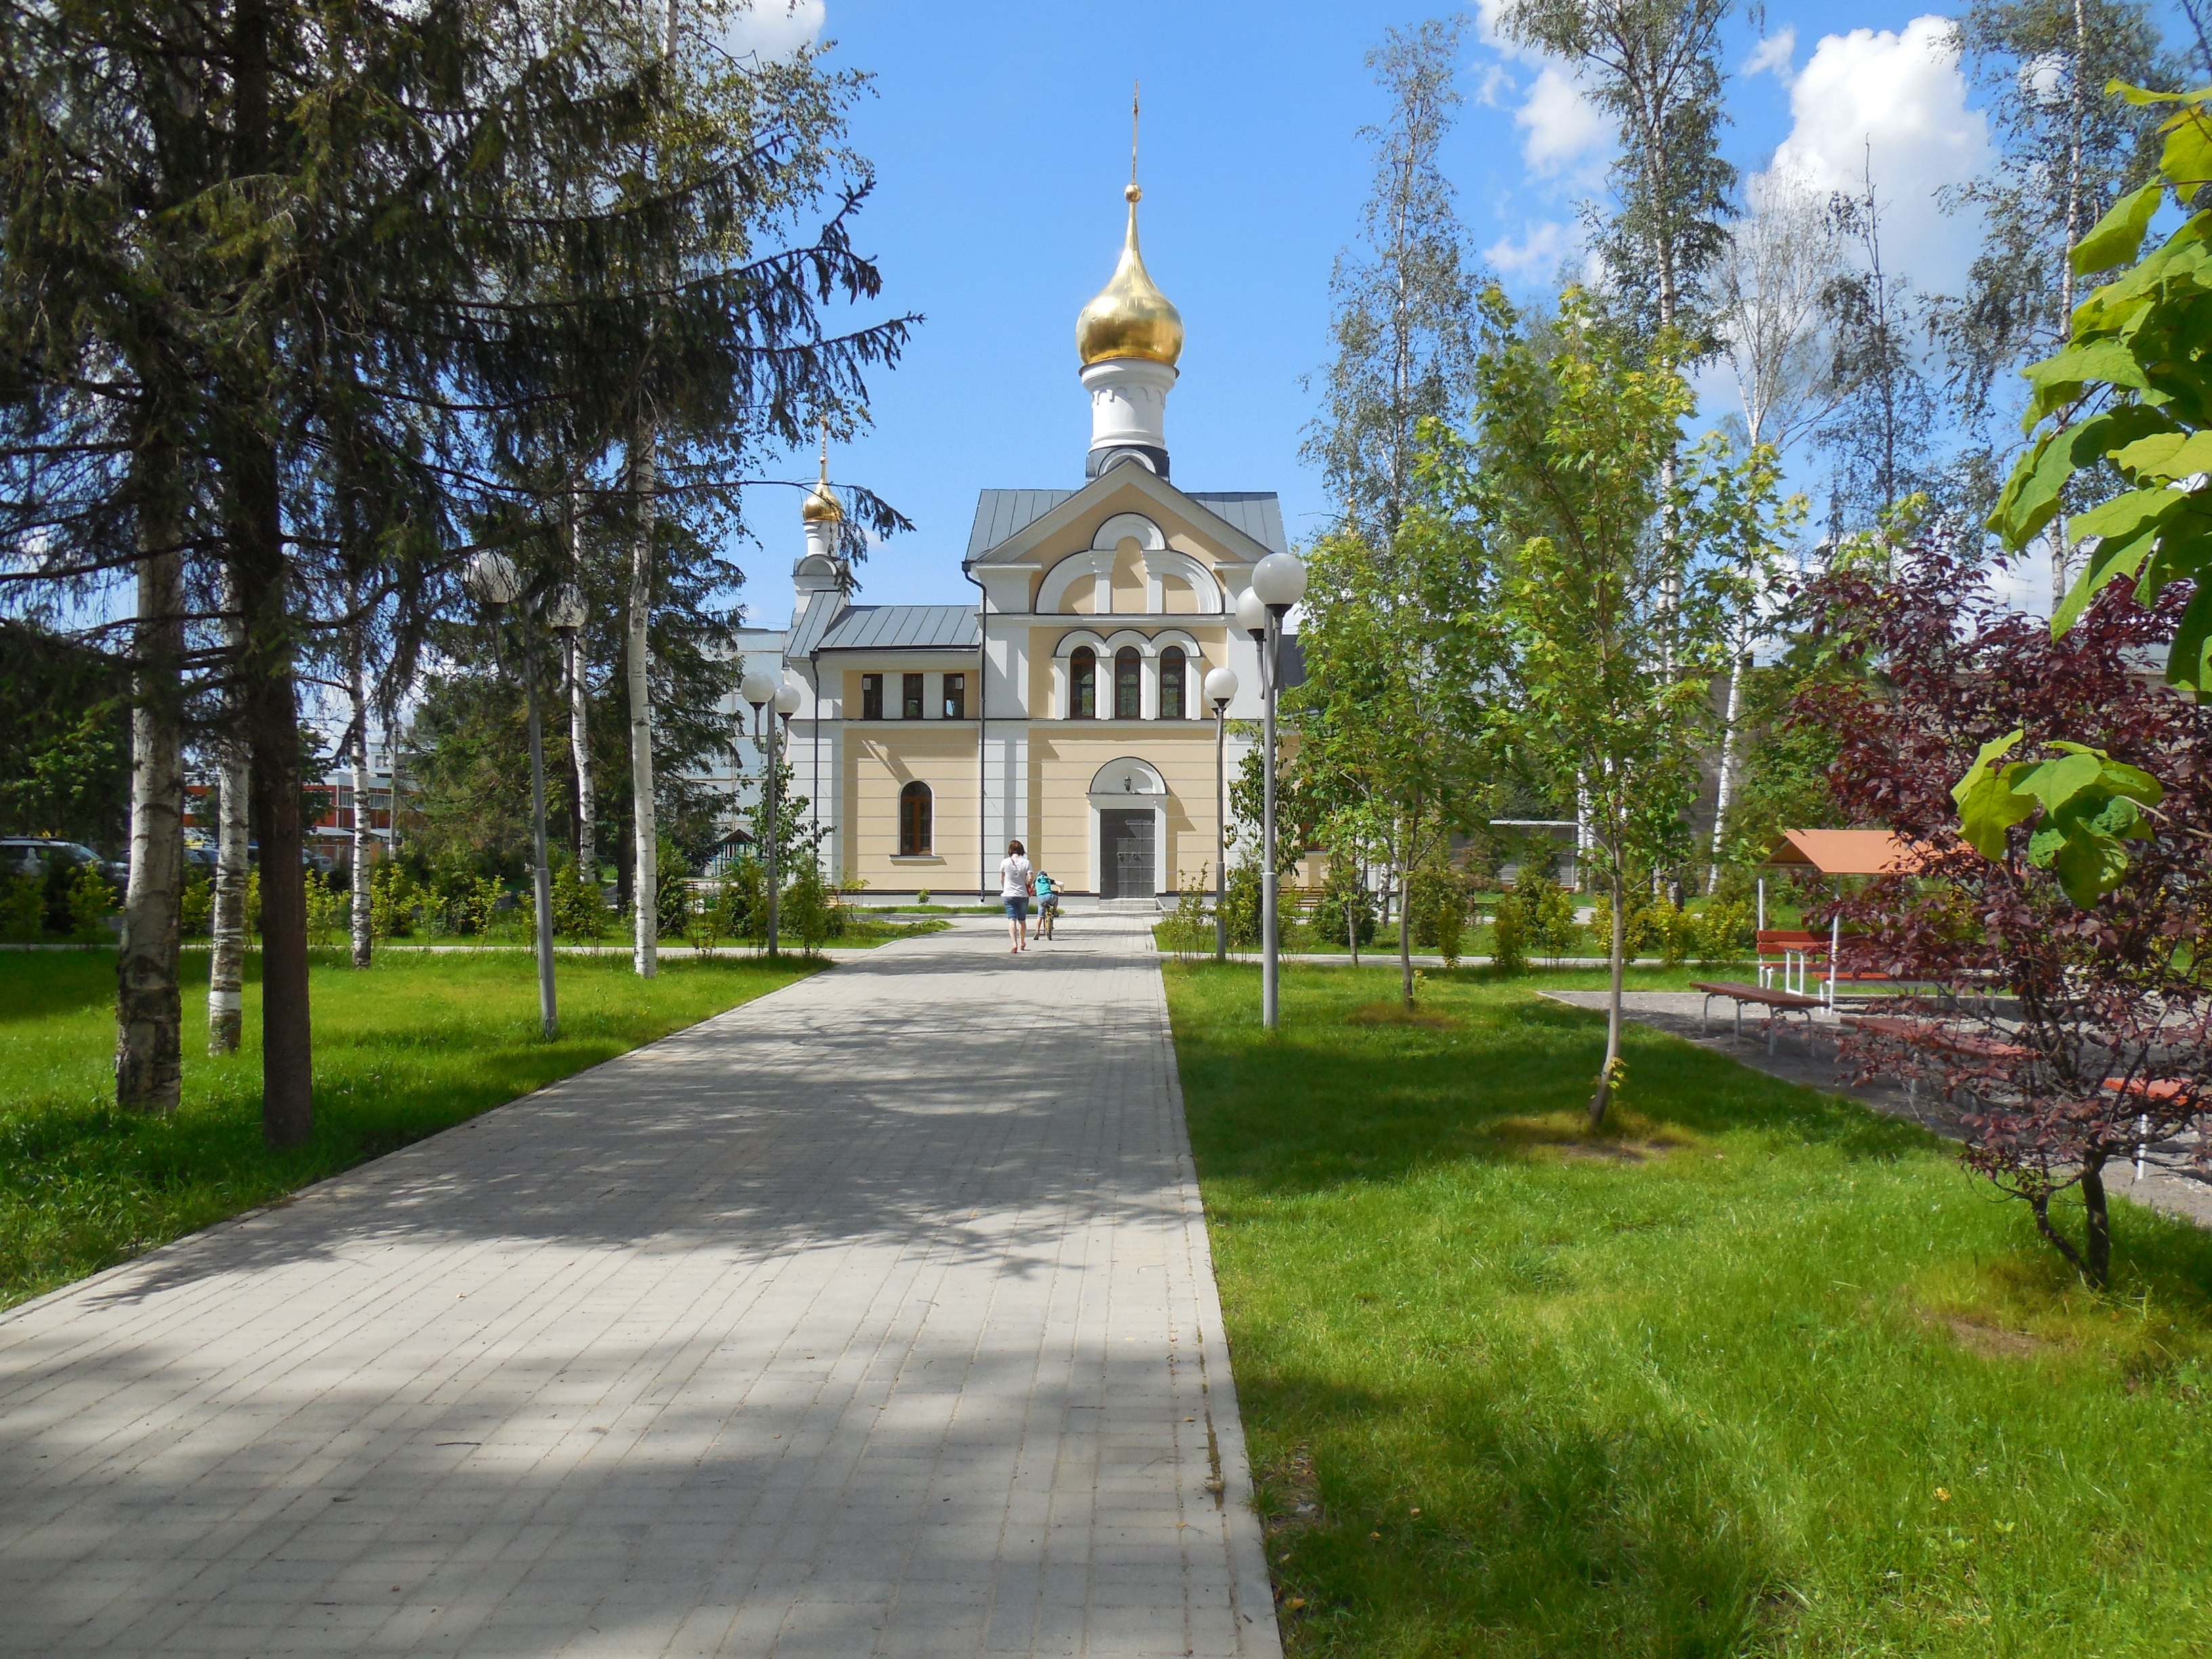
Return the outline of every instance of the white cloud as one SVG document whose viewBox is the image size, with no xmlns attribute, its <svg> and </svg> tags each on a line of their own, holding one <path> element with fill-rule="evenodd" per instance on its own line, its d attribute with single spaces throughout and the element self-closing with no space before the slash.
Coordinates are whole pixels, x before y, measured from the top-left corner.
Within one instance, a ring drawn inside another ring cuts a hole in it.
<svg viewBox="0 0 2212 1659">
<path fill-rule="evenodd" d="M 1486 260 L 1501 272 L 1509 275 L 1522 275 L 1554 265 L 1568 244 L 1569 228 L 1555 221 L 1530 225 L 1519 242 L 1507 236 L 1483 251 Z"/>
<path fill-rule="evenodd" d="M 826 23 L 826 0 L 729 0 L 721 19 L 720 42 L 735 57 L 757 55 L 766 61 L 783 58 L 818 39 Z"/>
<path fill-rule="evenodd" d="M 1793 129 L 1775 154 L 1774 165 L 1797 172 L 1817 191 L 1853 192 L 1862 189 L 1869 163 L 1881 206 L 1885 258 L 1925 291 L 1956 291 L 1972 257 L 1978 228 L 1971 216 L 1946 214 L 1938 198 L 1942 187 L 1969 180 L 1983 168 L 1990 149 L 1984 116 L 1968 108 L 1950 21 L 1927 15 L 1893 33 L 1863 28 L 1822 38 L 1791 89 Z"/>
<path fill-rule="evenodd" d="M 1537 76 L 1515 113 L 1516 125 L 1524 130 L 1523 158 L 1535 173 L 1548 177 L 1571 172 L 1570 183 L 1579 188 L 1594 188 L 1602 178 L 1602 168 L 1595 164 L 1608 155 L 1613 137 L 1611 124 L 1584 95 L 1571 67 L 1539 48 L 1518 43 L 1504 33 L 1500 21 L 1510 0 L 1477 0 L 1477 32 L 1480 40 L 1503 59 L 1535 68 Z M 1514 77 L 1498 64 L 1486 66 L 1476 94 L 1486 105 L 1502 106 L 1516 89 Z"/>
<path fill-rule="evenodd" d="M 1540 65 L 1551 61 L 1540 50 L 1519 44 L 1506 34 L 1502 27 L 1502 16 L 1511 0 L 1478 0 L 1477 9 L 1478 34 L 1483 41 L 1504 55 L 1532 65 Z"/>
<path fill-rule="evenodd" d="M 1613 136 L 1607 121 L 1566 73 L 1555 65 L 1547 64 L 1540 72 L 1514 119 L 1528 133 L 1522 145 L 1524 159 L 1540 174 L 1553 175 L 1574 166 L 1607 147 Z"/>
<path fill-rule="evenodd" d="M 1762 39 L 1743 66 L 1742 73 L 1747 76 L 1770 72 L 1786 87 L 1791 83 L 1793 63 L 1796 43 L 1796 31 L 1794 24 L 1786 25 L 1778 33 Z"/>
</svg>

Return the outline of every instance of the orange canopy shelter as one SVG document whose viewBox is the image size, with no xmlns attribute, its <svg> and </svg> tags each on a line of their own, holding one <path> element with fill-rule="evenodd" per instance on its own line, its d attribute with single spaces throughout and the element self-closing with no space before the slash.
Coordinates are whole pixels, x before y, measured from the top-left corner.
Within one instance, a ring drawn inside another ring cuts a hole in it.
<svg viewBox="0 0 2212 1659">
<path fill-rule="evenodd" d="M 1784 831 L 1783 841 L 1765 860 L 1770 866 L 1813 870 L 1822 875 L 1881 875 L 1911 873 L 1924 862 L 1922 848 L 1893 831 L 1873 830 L 1798 830 Z"/>
<path fill-rule="evenodd" d="M 1875 830 L 1799 830 L 1784 831 L 1783 840 L 1765 860 L 1768 866 L 1816 872 L 1822 876 L 1875 876 L 1911 873 L 1925 863 L 1925 848 L 1892 831 Z M 1840 944 L 1840 911 L 1832 915 L 1824 996 L 1830 1007 L 1834 1006 L 1838 954 Z M 1765 926 L 1765 880 L 1759 883 L 1758 926 L 1763 932 Z"/>
</svg>

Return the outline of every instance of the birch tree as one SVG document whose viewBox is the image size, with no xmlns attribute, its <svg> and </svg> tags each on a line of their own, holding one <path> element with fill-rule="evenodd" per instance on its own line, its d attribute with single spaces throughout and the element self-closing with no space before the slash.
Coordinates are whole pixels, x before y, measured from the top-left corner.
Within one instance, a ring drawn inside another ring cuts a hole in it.
<svg viewBox="0 0 2212 1659">
<path fill-rule="evenodd" d="M 1987 111 L 1996 156 L 1987 172 L 1950 197 L 1950 206 L 1979 217 L 1983 240 L 1963 293 L 1937 303 L 1931 321 L 1949 362 L 1951 389 L 1961 416 L 1978 428 L 2018 413 L 2018 369 L 2063 345 L 2081 280 L 2071 257 L 2088 230 L 2120 196 L 2150 178 L 2156 161 L 2156 112 L 2103 94 L 2112 81 L 2148 86 L 2176 84 L 2185 70 L 2166 53 L 2148 6 L 2127 0 L 1973 0 L 1954 27 L 1957 45 Z M 2070 582 L 2067 546 L 2055 520 L 2045 539 L 2054 609 Z M 1993 464 L 2017 445 L 1986 438 Z"/>
<path fill-rule="evenodd" d="M 217 857 L 210 916 L 210 964 L 208 998 L 209 1053 L 214 1056 L 236 1052 L 241 1041 L 250 826 L 248 756 L 229 728 L 235 723 L 226 719 L 218 728 L 213 747 L 217 772 Z M 234 656 L 243 643 L 233 586 L 224 567 L 217 599 L 225 655 Z"/>
<path fill-rule="evenodd" d="M 183 743 L 184 561 L 174 453 L 167 434 L 148 434 L 136 475 L 138 486 L 137 619 L 132 653 L 137 669 L 132 706 L 130 859 L 118 961 L 117 1103 L 125 1109 L 167 1114 L 177 1109 L 181 1091 L 181 988 L 179 974 L 179 910 L 182 886 Z"/>
<path fill-rule="evenodd" d="M 1566 59 L 1585 79 L 1590 97 L 1616 121 L 1620 152 L 1611 170 L 1613 211 L 1596 216 L 1596 240 L 1617 311 L 1666 361 L 1701 359 L 1712 347 L 1712 316 L 1707 276 L 1726 247 L 1725 222 L 1734 216 L 1736 170 L 1720 154 L 1724 76 L 1720 67 L 1720 29 L 1734 10 L 1734 0 L 1509 0 L 1501 21 L 1506 34 Z M 1678 459 L 1671 450 L 1662 459 L 1661 534 L 1671 542 L 1677 533 L 1670 515 Z M 1672 649 L 1663 632 L 1658 642 L 1663 659 Z M 1659 576 L 1672 584 L 1674 559 Z"/>
<path fill-rule="evenodd" d="M 1830 414 L 1838 397 L 1826 300 L 1843 273 L 1832 216 L 1823 198 L 1796 174 L 1779 168 L 1753 177 L 1747 191 L 1747 213 L 1735 224 L 1714 274 L 1718 339 L 1738 390 L 1745 450 L 1754 454 L 1765 445 L 1778 457 Z M 1771 586 L 1771 550 L 1755 556 L 1733 625 L 1715 810 L 1705 884 L 1709 894 L 1717 887 L 1723 846 L 1741 770 L 1745 692 Z"/>
<path fill-rule="evenodd" d="M 371 854 L 375 844 L 371 827 L 368 745 L 370 711 L 366 662 L 366 618 L 360 614 L 360 583 L 349 583 L 348 610 L 354 621 L 344 635 L 350 715 L 347 747 L 350 765 L 353 811 L 350 842 L 349 906 L 350 958 L 356 969 L 371 965 L 373 947 L 370 871 Z"/>
<path fill-rule="evenodd" d="M 1562 58 L 1583 77 L 1589 95 L 1616 123 L 1621 151 L 1611 171 L 1614 207 L 1598 222 L 1597 249 L 1632 325 L 1648 336 L 1674 331 L 1694 358 L 1710 345 L 1712 317 L 1707 277 L 1728 245 L 1724 224 L 1733 216 L 1736 170 L 1720 155 L 1724 77 L 1719 65 L 1720 29 L 1734 10 L 1733 0 L 1510 0 L 1500 18 L 1506 35 Z"/>
<path fill-rule="evenodd" d="M 1388 118 L 1358 133 L 1370 149 L 1376 171 L 1363 216 L 1362 247 L 1339 254 L 1332 275 L 1334 359 L 1325 374 L 1323 416 L 1308 428 L 1302 453 L 1322 468 L 1331 498 L 1346 520 L 1377 547 L 1385 549 L 1413 503 L 1420 422 L 1427 418 L 1455 419 L 1463 403 L 1474 362 L 1474 283 L 1479 270 L 1453 208 L 1453 189 L 1441 169 L 1440 153 L 1462 98 L 1455 86 L 1461 30 L 1456 21 L 1430 20 L 1411 29 L 1392 28 L 1365 61 L 1390 101 Z"/>
</svg>

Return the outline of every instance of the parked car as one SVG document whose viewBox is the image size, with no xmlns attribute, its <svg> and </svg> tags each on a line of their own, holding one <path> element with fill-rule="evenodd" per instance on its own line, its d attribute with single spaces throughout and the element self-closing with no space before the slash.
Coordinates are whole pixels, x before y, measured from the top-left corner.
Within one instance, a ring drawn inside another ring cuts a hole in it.
<svg viewBox="0 0 2212 1659">
<path fill-rule="evenodd" d="M 336 860 L 329 855 L 303 846 L 301 852 L 301 867 L 325 874 L 332 873 L 337 868 Z M 249 864 L 259 863 L 259 850 L 258 840 L 248 842 L 247 849 Z"/>
<path fill-rule="evenodd" d="M 127 884 L 129 867 L 127 862 L 105 860 L 94 849 L 75 842 L 45 837 L 0 837 L 0 873 L 40 876 L 58 860 L 71 866 L 94 865 L 118 890 Z"/>
</svg>

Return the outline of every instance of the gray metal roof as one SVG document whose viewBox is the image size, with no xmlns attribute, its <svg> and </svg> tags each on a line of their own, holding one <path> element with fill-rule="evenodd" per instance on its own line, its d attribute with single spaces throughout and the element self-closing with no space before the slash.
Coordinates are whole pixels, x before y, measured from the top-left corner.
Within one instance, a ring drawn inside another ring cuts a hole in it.
<svg viewBox="0 0 2212 1659">
<path fill-rule="evenodd" d="M 1188 492 L 1189 497 L 1273 552 L 1289 551 L 1279 499 L 1275 492 Z"/>
<path fill-rule="evenodd" d="M 1077 494 L 1076 490 L 988 489 L 981 491 L 966 556 L 971 561 L 995 548 Z M 1188 498 L 1272 551 L 1289 550 L 1278 495 L 1273 492 L 1185 492 Z"/>
<path fill-rule="evenodd" d="M 971 560 L 999 545 L 1078 492 L 1069 489 L 985 489 L 980 493 L 967 556 Z"/>
<path fill-rule="evenodd" d="M 843 594 L 827 590 L 808 594 L 805 605 L 794 618 L 784 651 L 792 657 L 804 657 L 817 649 L 846 602 Z"/>
<path fill-rule="evenodd" d="M 885 605 L 848 607 L 809 649 L 826 650 L 964 648 L 973 650 L 979 645 L 975 611 L 957 605 Z"/>
</svg>

